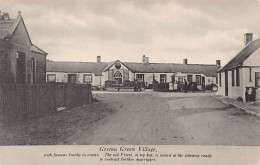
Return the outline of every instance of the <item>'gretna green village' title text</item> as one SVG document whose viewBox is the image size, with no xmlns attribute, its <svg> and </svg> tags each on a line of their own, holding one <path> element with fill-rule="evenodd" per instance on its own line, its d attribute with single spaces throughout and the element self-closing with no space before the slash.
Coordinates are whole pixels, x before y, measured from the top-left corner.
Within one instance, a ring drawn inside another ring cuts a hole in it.
<svg viewBox="0 0 260 165">
<path fill-rule="evenodd" d="M 111 152 L 116 151 L 114 152 L 121 151 L 134 151 L 132 152 L 138 151 L 143 152 L 141 151 L 150 152 L 156 152 L 158 151 L 154 148 L 153 147 L 141 146 L 135 148 L 131 147 L 132 148 L 125 147 L 121 146 L 123 147 L 106 147 L 102 146 L 101 148 L 100 146 L 100 151 L 111 151 L 109 152 L 113 151 Z"/>
</svg>

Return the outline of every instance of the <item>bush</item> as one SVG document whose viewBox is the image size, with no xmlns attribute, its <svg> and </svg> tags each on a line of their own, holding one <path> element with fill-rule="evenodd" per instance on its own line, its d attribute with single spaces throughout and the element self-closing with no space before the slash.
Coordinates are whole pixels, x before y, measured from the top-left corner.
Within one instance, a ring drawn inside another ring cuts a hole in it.
<svg viewBox="0 0 260 165">
<path fill-rule="evenodd" d="M 243 98 L 239 97 L 236 99 L 236 101 L 241 102 L 243 102 Z"/>
</svg>

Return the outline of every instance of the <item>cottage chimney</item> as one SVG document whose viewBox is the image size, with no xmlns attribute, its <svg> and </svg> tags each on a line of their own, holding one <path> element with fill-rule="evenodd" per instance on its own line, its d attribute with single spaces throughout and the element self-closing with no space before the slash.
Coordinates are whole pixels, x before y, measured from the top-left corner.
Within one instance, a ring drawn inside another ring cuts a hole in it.
<svg viewBox="0 0 260 165">
<path fill-rule="evenodd" d="M 221 66 L 221 60 L 216 60 L 216 65 Z"/>
<path fill-rule="evenodd" d="M 4 13 L 3 11 L 2 19 L 5 20 L 10 20 L 9 13 Z"/>
<path fill-rule="evenodd" d="M 17 18 L 21 17 L 21 11 L 18 11 L 18 13 Z"/>
<path fill-rule="evenodd" d="M 253 33 L 245 33 L 244 36 L 244 42 L 245 46 L 252 41 L 253 41 Z"/>
<path fill-rule="evenodd" d="M 97 62 L 100 63 L 101 61 L 101 56 L 97 56 Z"/>
<path fill-rule="evenodd" d="M 144 55 L 143 54 L 142 60 L 142 64 L 149 64 L 149 57 L 147 57 Z"/>
<path fill-rule="evenodd" d="M 187 59 L 183 59 L 183 64 L 188 64 Z"/>
</svg>

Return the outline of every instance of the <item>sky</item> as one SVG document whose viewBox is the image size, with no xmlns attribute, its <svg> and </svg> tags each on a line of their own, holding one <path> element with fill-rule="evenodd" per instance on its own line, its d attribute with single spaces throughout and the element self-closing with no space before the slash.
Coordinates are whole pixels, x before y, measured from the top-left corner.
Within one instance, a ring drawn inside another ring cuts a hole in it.
<svg viewBox="0 0 260 165">
<path fill-rule="evenodd" d="M 142 56 L 145 55 L 149 57 L 149 61 L 155 63 L 182 63 L 183 59 L 187 58 L 189 64 L 215 64 L 217 60 L 221 60 L 222 66 L 235 56 L 244 46 L 244 34 L 249 32 L 253 33 L 254 39 L 260 38 L 260 0 L 101 0 L 27 0 L 0 0 L 0 11 L 4 12 L 8 12 L 11 18 L 16 18 L 19 10 L 20 10 L 31 39 L 34 44 L 48 53 L 47 58 L 56 61 L 74 61 L 95 62 L 97 56 L 101 56 L 101 61 L 106 62 L 117 60 L 128 62 L 141 62 Z"/>
</svg>

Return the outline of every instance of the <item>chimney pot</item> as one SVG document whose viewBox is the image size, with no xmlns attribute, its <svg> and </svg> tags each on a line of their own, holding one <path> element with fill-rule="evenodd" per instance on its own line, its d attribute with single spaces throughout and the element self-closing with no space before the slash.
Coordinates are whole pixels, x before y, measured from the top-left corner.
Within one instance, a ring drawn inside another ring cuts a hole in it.
<svg viewBox="0 0 260 165">
<path fill-rule="evenodd" d="M 183 59 L 183 64 L 188 64 L 188 63 L 187 59 Z"/>
<path fill-rule="evenodd" d="M 253 33 L 245 33 L 244 36 L 244 42 L 245 46 L 249 43 L 253 41 Z"/>
<path fill-rule="evenodd" d="M 221 60 L 216 60 L 216 65 L 221 66 Z"/>
<path fill-rule="evenodd" d="M 97 62 L 100 63 L 101 61 L 101 56 L 97 56 Z"/>
</svg>

